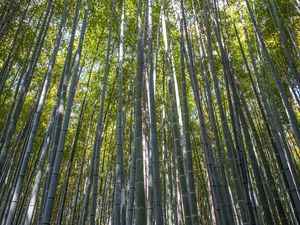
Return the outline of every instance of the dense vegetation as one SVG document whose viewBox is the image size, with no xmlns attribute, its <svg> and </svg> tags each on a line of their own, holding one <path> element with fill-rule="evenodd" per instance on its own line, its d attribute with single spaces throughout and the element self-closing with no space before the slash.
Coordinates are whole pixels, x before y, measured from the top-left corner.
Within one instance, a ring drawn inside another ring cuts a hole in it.
<svg viewBox="0 0 300 225">
<path fill-rule="evenodd" d="M 1 0 L 0 6 L 0 225 L 54 224 L 171 225 L 226 225 L 237 224 L 286 225 L 300 224 L 300 72 L 300 51 L 299 46 L 300 0 L 100 0 Z"/>
</svg>

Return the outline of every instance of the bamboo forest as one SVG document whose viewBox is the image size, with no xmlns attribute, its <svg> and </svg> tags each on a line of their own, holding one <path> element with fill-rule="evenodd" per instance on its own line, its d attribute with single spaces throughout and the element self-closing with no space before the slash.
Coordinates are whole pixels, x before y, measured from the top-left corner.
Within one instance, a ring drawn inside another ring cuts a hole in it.
<svg viewBox="0 0 300 225">
<path fill-rule="evenodd" d="M 300 0 L 0 0 L 0 225 L 211 225 L 298 225 L 300 221 Z"/>
</svg>

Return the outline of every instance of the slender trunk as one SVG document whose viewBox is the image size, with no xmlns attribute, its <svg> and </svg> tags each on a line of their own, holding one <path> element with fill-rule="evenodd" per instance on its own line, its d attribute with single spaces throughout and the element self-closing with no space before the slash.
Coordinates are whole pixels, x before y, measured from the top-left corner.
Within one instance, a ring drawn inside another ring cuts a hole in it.
<svg viewBox="0 0 300 225">
<path fill-rule="evenodd" d="M 149 95 L 150 129 L 151 134 L 150 139 L 150 151 L 152 155 L 153 184 L 154 196 L 155 223 L 158 225 L 164 224 L 162 204 L 161 190 L 160 177 L 160 166 L 158 150 L 157 137 L 157 122 L 155 106 L 154 82 L 154 68 L 152 54 L 152 0 L 149 0 L 148 7 L 148 63 L 150 67 L 149 76 Z"/>
<path fill-rule="evenodd" d="M 179 135 L 179 130 L 176 115 L 177 111 L 175 103 L 175 98 L 173 90 L 174 86 L 173 85 L 173 80 L 171 76 L 168 51 L 168 44 L 165 18 L 163 8 L 161 13 L 162 19 L 162 25 L 164 44 L 164 52 L 166 64 L 166 71 L 168 83 L 168 93 L 170 102 L 170 106 L 172 126 L 172 131 L 173 145 L 175 150 L 177 166 L 180 183 L 181 191 L 182 189 L 182 194 L 184 209 L 185 222 L 187 225 L 192 224 L 189 202 L 187 187 L 185 176 L 183 156 L 183 151 L 182 146 L 180 142 Z M 175 182 L 177 177 L 174 177 Z"/>
<path fill-rule="evenodd" d="M 122 111 L 122 95 L 123 65 L 123 59 L 124 51 L 123 53 L 124 43 L 124 11 L 125 5 L 123 0 L 122 3 L 121 26 L 120 24 L 119 54 L 118 75 L 118 108 L 117 133 L 116 137 L 117 141 L 116 158 L 116 169 L 114 197 L 113 216 L 113 225 L 122 225 L 121 210 L 121 200 L 122 186 L 124 181 L 123 166 L 123 142 Z"/>
<path fill-rule="evenodd" d="M 88 13 L 89 7 L 89 0 L 87 0 L 86 3 L 83 21 L 80 37 L 79 43 L 75 59 L 75 63 L 73 72 L 72 81 L 70 85 L 67 104 L 66 111 L 63 122 L 62 131 L 60 134 L 59 142 L 55 160 L 54 165 L 53 171 L 51 175 L 51 179 L 50 183 L 49 190 L 45 206 L 44 215 L 42 222 L 42 224 L 46 225 L 51 223 L 52 212 L 54 204 L 54 200 L 56 193 L 58 182 L 63 153 L 65 144 L 66 136 L 68 129 L 71 111 L 75 95 L 75 92 L 77 81 L 78 72 L 80 63 L 82 48 L 87 22 Z"/>
<path fill-rule="evenodd" d="M 143 72 L 143 65 L 144 45 L 142 25 L 142 0 L 139 0 L 138 7 L 138 47 L 136 73 L 135 112 L 134 135 L 134 153 L 136 158 L 135 185 L 135 204 L 136 220 L 136 224 L 146 225 L 145 195 L 144 190 L 144 181 L 143 176 L 144 178 L 142 143 L 142 94 Z"/>
<path fill-rule="evenodd" d="M 107 86 L 107 82 L 110 66 L 111 42 L 112 36 L 112 25 L 113 13 L 111 14 L 110 23 L 109 37 L 108 40 L 106 58 L 106 62 L 103 80 L 103 85 L 101 97 L 101 104 L 99 110 L 97 128 L 95 139 L 95 150 L 92 169 L 93 178 L 92 179 L 92 200 L 90 212 L 90 224 L 93 225 L 95 224 L 96 211 L 97 203 L 98 181 L 99 172 L 99 168 L 100 152 L 101 148 L 102 140 L 101 136 L 103 131 L 103 119 L 104 105 L 107 89 L 106 84 Z M 112 10 L 113 12 L 115 2 L 114 0 L 112 3 Z"/>
</svg>

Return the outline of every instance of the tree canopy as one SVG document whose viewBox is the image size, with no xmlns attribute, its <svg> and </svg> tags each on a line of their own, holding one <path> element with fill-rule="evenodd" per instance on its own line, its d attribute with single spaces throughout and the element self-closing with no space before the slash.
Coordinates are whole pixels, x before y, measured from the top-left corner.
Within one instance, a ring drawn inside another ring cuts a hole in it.
<svg viewBox="0 0 300 225">
<path fill-rule="evenodd" d="M 0 6 L 0 225 L 39 224 L 75 224 L 148 225 L 155 224 L 196 225 L 200 224 L 231 225 L 249 224 L 253 225 L 300 224 L 300 52 L 299 48 L 300 0 L 109 0 L 2 0 Z"/>
</svg>

